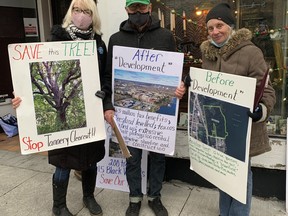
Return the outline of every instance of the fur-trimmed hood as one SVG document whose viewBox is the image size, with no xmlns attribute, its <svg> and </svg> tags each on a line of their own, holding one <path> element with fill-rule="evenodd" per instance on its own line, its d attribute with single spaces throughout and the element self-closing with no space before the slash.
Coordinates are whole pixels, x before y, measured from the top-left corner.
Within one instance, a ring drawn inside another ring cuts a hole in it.
<svg viewBox="0 0 288 216">
<path fill-rule="evenodd" d="M 204 69 L 248 77 L 256 78 L 258 87 L 260 85 L 266 71 L 267 71 L 268 67 L 261 50 L 251 42 L 252 34 L 248 29 L 243 28 L 232 33 L 231 37 L 223 47 L 218 48 L 211 44 L 209 40 L 203 42 L 200 47 L 202 52 L 202 61 L 203 59 L 202 68 Z M 252 123 L 252 127 L 250 143 L 250 152 L 249 156 L 255 156 L 271 150 L 267 132 L 266 123 L 264 120 L 263 122 Z M 271 82 L 268 82 L 268 86 L 264 90 L 263 96 L 260 102 L 266 106 L 267 110 L 267 114 L 270 114 L 276 101 L 274 89 L 271 85 Z M 243 89 L 245 89 L 245 83 L 243 83 Z"/>
<path fill-rule="evenodd" d="M 227 59 L 231 55 L 239 49 L 243 47 L 243 46 L 250 45 L 252 44 L 251 39 L 252 39 L 252 35 L 251 31 L 245 28 L 243 28 L 233 32 L 230 39 L 229 40 L 223 47 L 219 48 L 218 48 L 211 44 L 210 40 L 207 40 L 202 43 L 200 47 L 202 54 L 203 58 L 205 58 L 212 61 L 216 61 L 217 60 L 217 56 L 221 55 L 223 59 Z"/>
</svg>

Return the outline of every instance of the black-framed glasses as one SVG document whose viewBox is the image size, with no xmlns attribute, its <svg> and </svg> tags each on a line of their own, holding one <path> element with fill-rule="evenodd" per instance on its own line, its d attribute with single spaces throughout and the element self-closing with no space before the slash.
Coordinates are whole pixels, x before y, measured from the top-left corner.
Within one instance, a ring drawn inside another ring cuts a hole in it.
<svg viewBox="0 0 288 216">
<path fill-rule="evenodd" d="M 77 7 L 73 7 L 72 10 L 74 13 L 78 14 L 83 13 L 83 14 L 91 16 L 92 15 L 92 11 L 88 9 L 86 9 L 84 10 Z"/>
<path fill-rule="evenodd" d="M 141 4 L 139 3 L 137 4 L 133 4 L 129 6 L 128 5 L 129 10 L 135 12 L 133 11 L 138 11 L 138 10 L 142 11 L 147 9 L 148 7 L 149 6 L 145 4 Z"/>
</svg>

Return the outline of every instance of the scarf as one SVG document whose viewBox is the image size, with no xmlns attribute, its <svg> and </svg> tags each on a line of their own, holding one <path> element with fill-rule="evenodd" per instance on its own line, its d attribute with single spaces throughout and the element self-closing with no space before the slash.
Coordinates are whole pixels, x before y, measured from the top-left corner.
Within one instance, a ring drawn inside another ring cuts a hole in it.
<svg viewBox="0 0 288 216">
<path fill-rule="evenodd" d="M 66 30 L 69 34 L 73 41 L 74 40 L 85 40 L 94 39 L 95 32 L 94 32 L 92 28 L 90 28 L 87 30 L 81 30 L 74 25 L 75 24 L 70 24 L 66 29 Z"/>
</svg>

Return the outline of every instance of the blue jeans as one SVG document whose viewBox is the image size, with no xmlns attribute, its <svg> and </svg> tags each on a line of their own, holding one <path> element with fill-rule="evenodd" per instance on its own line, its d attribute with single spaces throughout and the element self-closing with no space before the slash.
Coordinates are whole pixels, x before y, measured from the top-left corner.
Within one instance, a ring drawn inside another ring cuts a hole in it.
<svg viewBox="0 0 288 216">
<path fill-rule="evenodd" d="M 243 204 L 230 196 L 224 192 L 220 190 L 219 189 L 220 195 L 219 200 L 220 216 L 249 216 L 250 211 L 251 207 L 252 193 L 252 179 L 253 175 L 251 169 L 251 162 L 249 159 L 248 172 L 247 191 L 246 204 Z"/>
<path fill-rule="evenodd" d="M 142 149 L 132 148 L 134 147 L 128 147 L 132 157 L 127 159 L 126 174 L 130 192 L 129 196 L 130 198 L 130 202 L 137 202 L 142 201 L 143 197 L 141 180 L 142 182 L 141 158 L 142 160 Z M 149 152 L 149 164 L 148 169 L 149 167 L 148 174 L 149 172 L 148 180 L 149 188 L 147 193 L 149 201 L 157 197 L 161 197 L 160 190 L 161 192 L 165 171 L 165 155 L 153 152 Z"/>
<path fill-rule="evenodd" d="M 57 166 L 54 173 L 54 177 L 53 177 L 55 182 L 64 182 L 69 180 L 69 177 L 71 169 L 64 168 L 58 167 Z"/>
<path fill-rule="evenodd" d="M 54 177 L 53 178 L 55 182 L 64 182 L 69 180 L 70 174 L 71 169 L 66 168 L 56 167 L 54 174 Z M 91 169 L 97 169 L 97 167 L 92 167 L 87 170 L 87 171 Z M 84 172 L 85 172 L 85 170 L 81 171 Z"/>
</svg>

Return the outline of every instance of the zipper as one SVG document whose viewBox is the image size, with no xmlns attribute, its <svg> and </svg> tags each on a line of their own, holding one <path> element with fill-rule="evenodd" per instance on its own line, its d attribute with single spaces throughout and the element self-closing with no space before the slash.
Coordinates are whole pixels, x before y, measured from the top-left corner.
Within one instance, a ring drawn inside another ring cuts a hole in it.
<svg viewBox="0 0 288 216">
<path fill-rule="evenodd" d="M 137 40 L 138 38 L 138 48 L 140 48 L 140 42 L 145 33 L 144 31 L 143 33 L 139 33 L 138 36 Z"/>
</svg>

